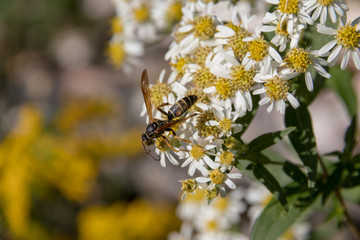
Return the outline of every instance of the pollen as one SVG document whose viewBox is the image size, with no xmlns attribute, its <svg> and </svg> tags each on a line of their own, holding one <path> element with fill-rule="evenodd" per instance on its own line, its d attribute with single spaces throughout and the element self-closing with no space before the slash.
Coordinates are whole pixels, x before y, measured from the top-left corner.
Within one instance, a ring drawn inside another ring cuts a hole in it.
<svg viewBox="0 0 360 240">
<path fill-rule="evenodd" d="M 196 128 L 199 132 L 199 136 L 203 138 L 205 138 L 209 136 L 217 136 L 220 132 L 218 127 L 216 126 L 211 126 L 207 124 L 206 123 L 211 120 L 215 120 L 215 117 L 213 112 L 209 111 L 205 111 L 198 115 L 198 116 L 196 120 Z"/>
<path fill-rule="evenodd" d="M 264 85 L 266 90 L 266 94 L 270 99 L 274 101 L 282 99 L 286 99 L 286 96 L 289 90 L 289 83 L 285 80 L 277 76 L 274 77 L 274 78 L 267 80 L 265 84 Z"/>
<path fill-rule="evenodd" d="M 264 40 L 261 36 L 260 38 L 258 38 L 249 42 L 248 49 L 250 56 L 249 58 L 257 62 L 258 62 L 264 59 L 268 54 L 268 44 L 265 39 Z"/>
<path fill-rule="evenodd" d="M 169 25 L 172 26 L 176 23 L 180 21 L 182 17 L 182 10 L 181 12 L 182 4 L 179 2 L 173 2 L 169 7 L 167 10 L 165 17 L 167 23 L 171 24 Z"/>
<path fill-rule="evenodd" d="M 125 60 L 126 54 L 123 43 L 121 42 L 114 42 L 110 43 L 106 51 L 108 57 L 111 63 L 112 64 L 116 67 L 120 68 Z"/>
<path fill-rule="evenodd" d="M 225 182 L 225 174 L 219 170 L 217 169 L 212 170 L 214 171 L 210 171 L 209 175 L 211 182 L 213 182 L 215 185 L 222 184 Z"/>
<path fill-rule="evenodd" d="M 250 33 L 248 32 L 244 29 L 239 26 L 232 24 L 231 24 L 227 26 L 231 28 L 236 32 L 235 35 L 230 37 L 227 44 L 233 51 L 236 57 L 243 59 L 246 54 L 246 53 L 248 50 L 248 43 L 243 41 L 244 38 L 250 36 Z"/>
<path fill-rule="evenodd" d="M 214 22 L 212 18 L 208 16 L 204 16 L 206 17 L 200 17 L 194 20 L 193 24 L 194 26 L 194 32 L 193 32 L 195 37 L 200 39 L 201 40 L 207 40 L 214 36 L 215 32 L 215 27 Z"/>
<path fill-rule="evenodd" d="M 195 73 L 193 78 L 193 82 L 196 88 L 201 89 L 203 89 L 209 87 L 213 85 L 217 78 L 215 75 L 213 75 L 207 67 L 203 67 Z"/>
<path fill-rule="evenodd" d="M 347 24 L 347 25 L 341 28 L 338 31 L 336 35 L 336 39 L 338 44 L 341 45 L 346 48 L 352 50 L 358 47 L 359 47 L 360 41 L 360 34 L 357 30 L 356 32 L 357 24 L 353 26 L 352 26 L 349 24 Z"/>
<path fill-rule="evenodd" d="M 221 155 L 220 156 L 220 163 L 226 166 L 228 166 L 232 165 L 232 162 L 233 164 L 235 157 L 234 159 L 234 154 L 232 152 L 228 151 L 223 151 Z"/>
<path fill-rule="evenodd" d="M 325 6 L 329 6 L 333 4 L 334 0 L 318 0 L 318 3 L 321 5 L 327 7 Z"/>
<path fill-rule="evenodd" d="M 212 200 L 217 197 L 217 196 L 219 193 L 219 192 L 218 188 L 214 188 L 212 189 L 208 189 L 205 191 L 205 195 L 207 200 Z"/>
<path fill-rule="evenodd" d="M 202 146 L 198 145 L 194 145 L 190 151 L 190 154 L 194 159 L 198 160 L 202 158 L 205 154 L 205 150 Z"/>
<path fill-rule="evenodd" d="M 218 93 L 220 98 L 223 99 L 229 99 L 233 94 L 233 88 L 232 88 L 230 80 L 223 78 L 219 77 L 216 81 L 215 85 L 217 93 Z"/>
<path fill-rule="evenodd" d="M 204 67 L 205 66 L 205 62 L 208 55 L 212 50 L 212 48 L 208 46 L 203 46 L 205 47 L 200 47 L 196 50 L 195 55 L 195 63 L 200 66 Z"/>
<path fill-rule="evenodd" d="M 191 194 L 196 190 L 197 186 L 197 184 L 195 180 L 193 179 L 188 179 L 184 180 L 180 180 L 180 181 L 182 184 L 181 190 L 182 190 Z"/>
<path fill-rule="evenodd" d="M 248 91 L 254 86 L 255 82 L 254 80 L 253 80 L 256 73 L 254 68 L 251 68 L 251 69 L 247 71 L 244 66 L 240 65 L 236 66 L 233 66 L 231 69 L 231 80 L 233 84 L 235 90 L 241 90 L 242 92 L 247 91 Z"/>
<path fill-rule="evenodd" d="M 146 4 L 142 4 L 138 7 L 133 9 L 133 15 L 135 20 L 139 23 L 143 23 L 149 21 L 150 17 L 150 12 L 148 6 Z"/>
<path fill-rule="evenodd" d="M 176 62 L 174 63 L 170 63 L 171 66 L 175 68 L 178 73 L 178 75 L 177 76 L 181 78 L 184 74 L 185 73 L 185 69 L 184 66 L 189 63 L 191 62 L 191 60 L 189 56 L 184 56 L 186 57 L 178 57 Z"/>
<path fill-rule="evenodd" d="M 227 118 L 225 118 L 219 121 L 219 127 L 222 131 L 229 132 L 232 128 L 232 120 Z"/>
<path fill-rule="evenodd" d="M 157 83 L 150 88 L 151 96 L 151 101 L 153 105 L 154 106 L 158 106 L 162 104 L 163 102 L 163 97 L 168 96 L 171 91 L 171 88 L 169 84 L 161 82 L 158 81 Z"/>
<path fill-rule="evenodd" d="M 285 37 L 289 36 L 289 34 L 287 30 L 287 22 L 286 20 L 282 20 L 284 21 L 280 21 L 277 25 L 277 29 L 276 27 L 275 33 L 282 36 L 287 36 Z"/>
<path fill-rule="evenodd" d="M 308 68 L 308 67 L 311 63 L 311 61 L 309 57 L 309 53 L 302 48 L 293 48 L 287 52 L 286 57 L 284 60 L 286 66 L 297 72 L 304 73 Z"/>
<path fill-rule="evenodd" d="M 116 17 L 114 17 L 113 19 L 112 17 L 111 24 L 111 30 L 113 34 L 121 34 L 123 31 L 123 23 L 120 18 Z"/>
<path fill-rule="evenodd" d="M 280 0 L 279 3 L 278 8 L 277 8 L 281 13 L 286 14 L 297 14 L 299 10 L 299 0 Z"/>
</svg>

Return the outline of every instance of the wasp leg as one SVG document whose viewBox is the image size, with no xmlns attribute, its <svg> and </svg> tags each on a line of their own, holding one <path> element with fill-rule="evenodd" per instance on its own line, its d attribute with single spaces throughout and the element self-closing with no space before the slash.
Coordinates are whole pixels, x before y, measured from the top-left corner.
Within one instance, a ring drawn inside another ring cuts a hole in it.
<svg viewBox="0 0 360 240">
<path fill-rule="evenodd" d="M 170 103 L 164 103 L 160 105 L 157 107 L 157 110 L 163 114 L 163 115 L 167 116 L 168 115 L 161 107 L 168 105 L 170 105 Z"/>
<path fill-rule="evenodd" d="M 173 135 L 175 139 L 176 138 L 190 144 L 192 144 L 192 142 L 186 139 L 181 138 L 177 136 L 175 131 L 173 129 L 169 128 L 170 129 L 166 129 L 166 131 L 170 131 Z"/>
<path fill-rule="evenodd" d="M 178 150 L 172 147 L 170 143 L 166 137 L 162 135 L 161 136 L 167 145 L 175 152 L 184 151 L 189 151 L 185 149 L 180 149 Z"/>
</svg>

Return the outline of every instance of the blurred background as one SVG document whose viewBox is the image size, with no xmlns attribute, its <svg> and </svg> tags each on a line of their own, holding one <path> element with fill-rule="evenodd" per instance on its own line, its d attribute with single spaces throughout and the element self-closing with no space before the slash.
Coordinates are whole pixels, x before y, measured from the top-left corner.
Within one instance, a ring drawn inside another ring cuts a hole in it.
<svg viewBox="0 0 360 240">
<path fill-rule="evenodd" d="M 140 137 L 145 128 L 145 119 L 140 117 L 143 101 L 140 89 L 140 76 L 143 69 L 147 68 L 151 83 L 155 81 L 163 68 L 169 69 L 169 65 L 164 59 L 171 37 L 146 47 L 141 63 L 132 67 L 129 75 L 115 68 L 108 61 L 105 51 L 111 36 L 111 20 L 115 13 L 112 0 L 0 0 L 0 239 L 151 239 L 166 239 L 168 233 L 179 228 L 180 222 L 175 215 L 175 209 L 181 193 L 179 179 L 186 179 L 186 171 L 170 165 L 164 169 L 143 152 Z M 320 151 L 326 152 L 342 148 L 342 137 L 349 120 L 342 104 L 333 93 L 324 91 L 321 99 L 312 105 L 312 111 L 322 110 L 323 114 L 314 120 L 315 132 L 323 137 L 318 137 Z M 277 130 L 283 126 L 279 114 L 264 115 L 262 109 L 246 134 L 249 139 L 270 129 Z M 360 84 L 357 78 L 354 86 L 359 90 Z M 269 119 L 266 124 L 259 124 L 265 117 Z M 357 12 L 350 4 L 350 12 Z M 353 4 L 359 6 L 358 1 L 354 0 Z M 334 116 L 334 110 L 341 113 Z"/>
</svg>

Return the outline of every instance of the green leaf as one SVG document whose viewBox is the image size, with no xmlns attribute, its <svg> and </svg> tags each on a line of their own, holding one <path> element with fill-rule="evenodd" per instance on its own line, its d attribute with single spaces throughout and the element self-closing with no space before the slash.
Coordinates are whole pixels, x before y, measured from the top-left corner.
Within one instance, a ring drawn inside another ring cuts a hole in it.
<svg viewBox="0 0 360 240">
<path fill-rule="evenodd" d="M 274 176 L 261 164 L 254 164 L 253 167 L 253 172 L 255 177 L 263 184 L 267 187 L 267 188 L 281 204 L 284 208 L 286 210 L 288 210 L 288 205 L 286 197 L 282 188 Z"/>
<path fill-rule="evenodd" d="M 333 66 L 335 67 L 331 67 L 329 73 L 330 73 L 332 77 L 331 78 L 327 80 L 326 85 L 332 89 L 341 97 L 345 104 L 350 115 L 351 116 L 355 116 L 357 111 L 357 100 L 356 96 L 352 82 L 352 75 L 349 71 L 345 70 L 341 70 L 339 66 Z"/>
<path fill-rule="evenodd" d="M 289 176 L 295 181 L 299 183 L 301 185 L 303 185 L 307 183 L 307 178 L 305 174 L 294 164 L 288 161 L 286 161 L 283 166 L 283 169 L 285 173 Z"/>
<path fill-rule="evenodd" d="M 307 173 L 309 181 L 308 184 L 310 188 L 314 188 L 317 175 L 318 156 L 316 146 L 315 138 L 312 129 L 312 124 L 309 112 L 304 104 L 301 104 L 299 108 L 293 109 L 291 106 L 287 107 L 285 115 L 285 125 L 288 127 L 296 127 L 296 129 L 289 134 L 289 138 L 293 146 L 307 170 Z"/>
<path fill-rule="evenodd" d="M 288 135 L 293 131 L 295 130 L 295 127 L 290 127 L 283 130 L 275 132 L 269 133 L 264 134 L 252 140 L 248 145 L 249 150 L 249 154 L 256 152 L 254 153 L 260 152 L 269 147 L 273 145 Z"/>
<path fill-rule="evenodd" d="M 345 140 L 345 147 L 343 152 L 344 154 L 344 158 L 345 160 L 351 158 L 353 149 L 356 143 L 355 135 L 356 133 L 356 126 L 357 120 L 356 116 L 354 116 L 351 123 L 346 132 L 344 142 Z"/>
<path fill-rule="evenodd" d="M 287 212 L 279 203 L 279 202 L 273 199 L 269 202 L 261 214 L 257 219 L 251 232 L 251 240 L 275 240 L 282 236 L 286 231 L 297 219 L 303 215 L 303 213 L 312 205 L 309 205 L 302 207 L 297 206 L 297 196 L 294 195 L 288 198 L 289 202 L 289 209 Z"/>
<path fill-rule="evenodd" d="M 325 204 L 326 201 L 331 192 L 333 192 L 341 183 L 341 182 L 342 175 L 344 168 L 342 164 L 338 164 L 337 167 L 329 177 L 326 182 L 326 183 L 322 189 L 323 191 L 322 199 L 322 203 Z"/>
</svg>

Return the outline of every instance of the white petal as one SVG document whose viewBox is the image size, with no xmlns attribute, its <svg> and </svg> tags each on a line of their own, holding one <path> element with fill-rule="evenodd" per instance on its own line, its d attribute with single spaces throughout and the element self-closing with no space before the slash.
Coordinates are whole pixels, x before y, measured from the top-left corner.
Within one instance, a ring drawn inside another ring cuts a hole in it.
<svg viewBox="0 0 360 240">
<path fill-rule="evenodd" d="M 268 97 L 266 97 L 262 98 L 259 102 L 260 107 L 261 106 L 271 101 L 272 100 Z"/>
<path fill-rule="evenodd" d="M 219 25 L 215 28 L 219 31 L 216 33 L 215 32 L 215 37 L 225 37 L 225 38 L 233 36 L 235 33 L 236 32 L 232 29 L 226 26 L 222 25 Z"/>
<path fill-rule="evenodd" d="M 359 71 L 360 69 L 360 58 L 359 54 L 355 51 L 353 51 L 352 54 L 352 59 L 354 63 L 354 64 Z"/>
<path fill-rule="evenodd" d="M 315 64 L 313 65 L 317 72 L 322 76 L 326 78 L 330 78 L 331 76 L 322 66 L 318 64 Z"/>
<path fill-rule="evenodd" d="M 337 34 L 337 30 L 330 27 L 328 27 L 322 24 L 317 24 L 316 27 L 318 32 L 323 34 L 330 35 L 335 35 Z"/>
<path fill-rule="evenodd" d="M 320 54 L 324 54 L 329 51 L 336 45 L 337 41 L 338 40 L 333 40 L 329 42 L 322 47 L 319 51 Z"/>
<path fill-rule="evenodd" d="M 182 33 L 190 31 L 192 28 L 193 30 L 193 25 L 186 25 L 178 28 L 178 32 L 182 32 Z"/>
<path fill-rule="evenodd" d="M 300 105 L 300 103 L 298 101 L 292 94 L 288 93 L 287 94 L 287 99 L 291 105 L 294 109 L 298 108 Z"/>
<path fill-rule="evenodd" d="M 333 7 L 333 6 L 330 5 L 328 8 L 330 16 L 331 21 L 334 23 L 336 23 L 337 18 L 336 15 L 335 11 Z"/>
<path fill-rule="evenodd" d="M 335 62 L 338 57 L 340 52 L 342 48 L 341 45 L 337 45 L 331 52 L 327 60 L 329 62 L 327 63 L 331 63 Z"/>
<path fill-rule="evenodd" d="M 267 108 L 267 112 L 270 113 L 272 111 L 273 107 L 273 102 L 271 102 Z M 259 104 L 260 106 L 260 103 Z"/>
<path fill-rule="evenodd" d="M 213 86 L 203 89 L 203 93 L 204 92 L 208 94 L 212 93 L 216 93 L 216 87 L 214 86 Z"/>
<path fill-rule="evenodd" d="M 204 162 L 211 168 L 214 169 L 216 168 L 216 164 L 215 163 L 211 158 L 206 155 L 203 157 Z"/>
<path fill-rule="evenodd" d="M 266 92 L 266 89 L 264 88 L 259 88 L 261 89 L 257 89 L 252 92 L 255 96 L 256 95 L 261 94 Z"/>
<path fill-rule="evenodd" d="M 195 178 L 197 182 L 201 183 L 205 183 L 210 181 L 210 178 L 206 177 L 197 177 Z"/>
<path fill-rule="evenodd" d="M 235 183 L 230 180 L 231 179 L 227 179 L 226 178 L 225 183 L 229 188 L 234 190 L 235 188 L 236 190 L 236 186 Z"/>
<path fill-rule="evenodd" d="M 313 91 L 313 79 L 310 72 L 308 71 L 306 71 L 305 74 L 305 81 L 307 88 L 309 91 Z"/>
<path fill-rule="evenodd" d="M 343 71 L 346 67 L 349 61 L 351 52 L 350 50 L 347 50 L 345 53 L 341 62 L 341 68 Z"/>
<path fill-rule="evenodd" d="M 274 48 L 270 46 L 269 48 L 269 52 L 270 54 L 276 62 L 281 63 L 282 61 L 282 59 L 280 55 Z"/>
<path fill-rule="evenodd" d="M 327 15 L 327 7 L 324 7 L 324 8 L 321 13 L 320 18 L 320 24 L 325 24 L 326 23 Z"/>
</svg>

